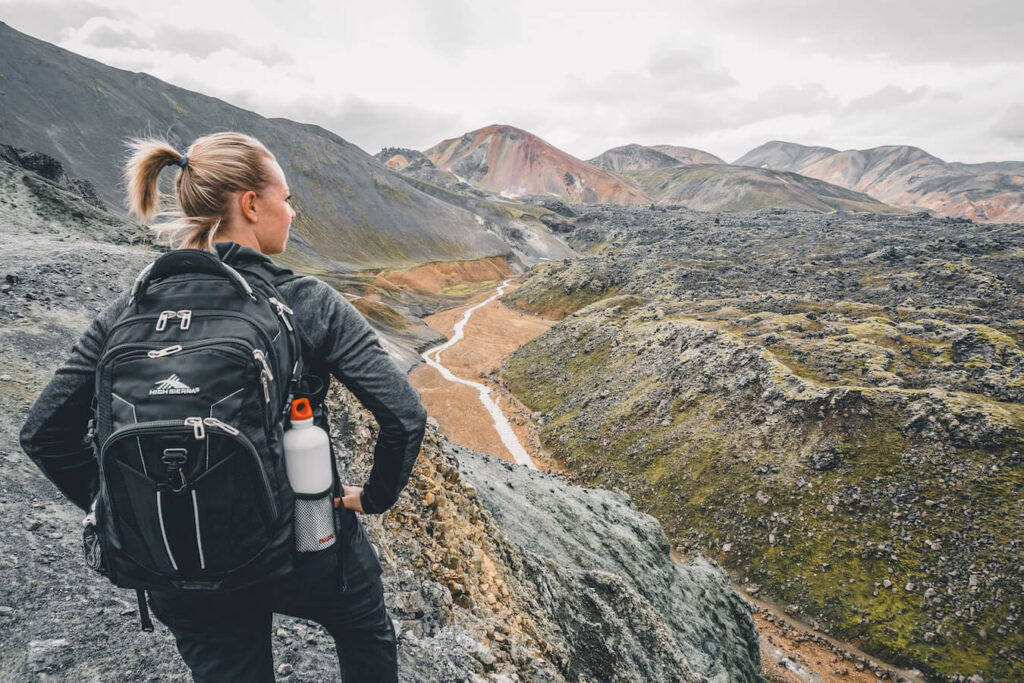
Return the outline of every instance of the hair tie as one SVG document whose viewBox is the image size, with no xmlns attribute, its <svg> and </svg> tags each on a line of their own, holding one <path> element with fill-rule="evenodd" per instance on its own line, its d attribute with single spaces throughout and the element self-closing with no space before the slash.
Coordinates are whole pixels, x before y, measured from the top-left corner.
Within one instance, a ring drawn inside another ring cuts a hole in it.
<svg viewBox="0 0 1024 683">
<path fill-rule="evenodd" d="M 170 162 L 169 166 L 170 165 L 176 165 L 183 169 L 184 169 L 187 164 L 188 160 L 188 154 L 186 153 L 182 154 L 178 160 Z"/>
</svg>

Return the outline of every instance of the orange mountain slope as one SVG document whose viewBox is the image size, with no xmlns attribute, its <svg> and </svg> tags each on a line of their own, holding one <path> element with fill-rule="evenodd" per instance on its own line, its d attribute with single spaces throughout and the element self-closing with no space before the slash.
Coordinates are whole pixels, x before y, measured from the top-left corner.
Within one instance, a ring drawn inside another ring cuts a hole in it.
<svg viewBox="0 0 1024 683">
<path fill-rule="evenodd" d="M 439 168 L 450 171 L 465 181 L 490 191 L 510 197 L 530 195 L 552 195 L 574 203 L 604 203 L 627 204 L 647 201 L 647 197 L 641 190 L 614 173 L 601 169 L 568 154 L 529 132 L 507 125 L 491 125 L 442 142 L 424 151 L 424 155 Z"/>
</svg>

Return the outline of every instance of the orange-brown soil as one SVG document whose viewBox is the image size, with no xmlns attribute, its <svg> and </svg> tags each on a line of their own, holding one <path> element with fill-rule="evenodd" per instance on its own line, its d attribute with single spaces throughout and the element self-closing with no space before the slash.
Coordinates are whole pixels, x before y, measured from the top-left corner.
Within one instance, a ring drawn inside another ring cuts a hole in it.
<svg viewBox="0 0 1024 683">
<path fill-rule="evenodd" d="M 445 288 L 472 283 L 500 281 L 513 275 L 507 260 L 502 255 L 472 260 L 440 262 L 430 263 L 403 270 L 383 270 L 378 273 L 374 281 L 374 285 L 433 294 L 441 293 Z"/>
<path fill-rule="evenodd" d="M 807 640 L 803 631 L 787 626 L 780 626 L 767 620 L 763 612 L 756 612 L 753 618 L 760 635 L 762 662 L 762 672 L 766 679 L 775 683 L 801 683 L 807 679 L 829 682 L 869 683 L 879 680 L 877 676 L 862 665 L 858 668 L 857 662 L 850 660 L 850 655 L 844 656 L 831 651 L 819 643 Z M 804 677 L 799 676 L 784 664 L 784 658 L 789 660 L 805 673 Z"/>
<path fill-rule="evenodd" d="M 501 385 L 497 370 L 509 353 L 545 331 L 557 321 L 515 311 L 496 300 L 475 311 L 465 327 L 463 339 L 440 354 L 439 361 L 458 377 L 490 386 L 498 406 L 503 410 L 519 440 L 540 470 L 560 470 L 540 444 L 536 426 L 530 417 L 531 413 Z M 512 456 L 500 441 L 492 419 L 479 400 L 477 389 L 445 380 L 434 368 L 424 365 L 410 372 L 410 381 L 419 392 L 427 412 L 437 420 L 442 431 L 450 440 L 473 450 L 512 460 Z M 461 320 L 466 310 L 492 296 L 494 288 L 470 298 L 464 305 L 423 318 L 426 324 L 450 338 L 454 333 L 454 325 Z M 517 285 L 511 282 L 505 291 L 512 291 Z"/>
</svg>

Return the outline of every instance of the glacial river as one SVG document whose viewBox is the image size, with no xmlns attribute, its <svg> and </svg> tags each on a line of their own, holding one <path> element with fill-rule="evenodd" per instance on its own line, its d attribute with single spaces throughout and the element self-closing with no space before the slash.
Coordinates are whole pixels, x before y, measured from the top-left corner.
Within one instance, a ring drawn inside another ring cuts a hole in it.
<svg viewBox="0 0 1024 683">
<path fill-rule="evenodd" d="M 424 351 L 421 355 L 427 364 L 437 370 L 447 380 L 475 388 L 478 392 L 479 400 L 491 416 L 496 430 L 503 444 L 512 455 L 517 463 L 536 469 L 532 460 L 521 444 L 505 416 L 491 395 L 491 389 L 484 384 L 464 379 L 456 376 L 440 362 L 440 353 L 454 345 L 464 337 L 464 329 L 473 312 L 500 297 L 510 280 L 505 280 L 497 289 L 494 295 L 482 302 L 466 310 L 461 320 L 455 324 L 453 336 L 445 343 Z"/>
</svg>

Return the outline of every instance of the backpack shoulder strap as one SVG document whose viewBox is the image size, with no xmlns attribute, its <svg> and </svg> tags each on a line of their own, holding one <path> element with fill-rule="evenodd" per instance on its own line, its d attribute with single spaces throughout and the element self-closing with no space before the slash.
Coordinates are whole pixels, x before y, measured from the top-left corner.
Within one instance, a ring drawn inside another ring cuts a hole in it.
<svg viewBox="0 0 1024 683">
<path fill-rule="evenodd" d="M 308 399 L 315 415 L 319 413 L 326 413 L 326 407 L 324 401 L 329 389 L 329 374 L 326 378 L 314 373 L 304 372 L 299 379 L 298 387 L 295 393 L 296 398 L 304 397 Z M 284 272 L 278 272 L 271 277 L 270 282 L 275 288 L 305 276 L 286 269 L 280 269 Z M 300 341 L 303 358 L 313 360 L 313 351 L 305 335 L 297 326 L 297 336 Z M 304 363 L 304 367 L 310 367 L 312 363 L 308 364 Z"/>
</svg>

